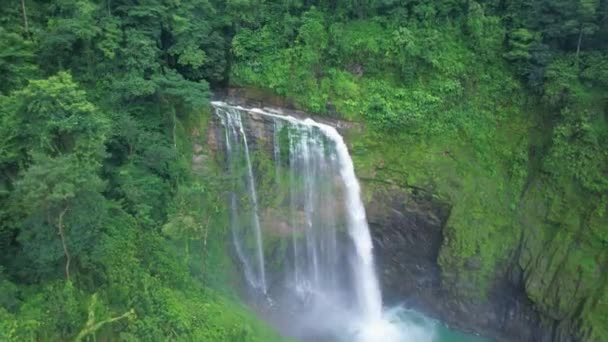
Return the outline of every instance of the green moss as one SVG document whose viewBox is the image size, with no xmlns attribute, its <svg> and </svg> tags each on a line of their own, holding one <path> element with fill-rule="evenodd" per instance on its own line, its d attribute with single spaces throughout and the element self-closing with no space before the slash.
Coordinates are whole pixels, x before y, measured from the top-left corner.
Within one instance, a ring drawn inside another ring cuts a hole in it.
<svg viewBox="0 0 608 342">
<path fill-rule="evenodd" d="M 524 271 L 525 288 L 529 297 L 545 315 L 556 320 L 573 321 L 577 322 L 573 332 L 583 340 L 599 341 L 607 339 L 605 324 L 608 314 L 608 308 L 605 304 L 606 277 L 601 270 L 608 257 L 608 253 L 602 240 L 597 238 L 596 232 L 600 225 L 605 228 L 608 224 L 605 217 L 599 216 L 595 210 L 589 215 L 589 204 L 597 202 L 584 197 L 586 193 L 569 182 L 556 183 L 547 178 L 532 185 L 523 198 L 520 219 L 523 229 L 522 251 L 519 258 L 519 264 Z"/>
<path fill-rule="evenodd" d="M 367 132 L 349 136 L 359 178 L 366 179 L 370 178 L 392 183 L 406 188 L 425 188 L 452 205 L 451 215 L 444 230 L 444 240 L 439 259 L 448 286 L 467 295 L 476 296 L 482 295 L 488 289 L 495 274 L 497 265 L 508 257 L 516 244 L 520 233 L 518 226 L 514 224 L 514 208 L 520 188 L 521 180 L 512 176 L 506 168 L 484 170 L 483 162 L 465 143 L 439 137 L 432 140 L 414 140 L 406 136 L 389 139 Z M 474 258 L 481 263 L 473 269 L 468 269 L 466 263 Z M 366 193 L 373 193 L 373 189 L 366 189 Z"/>
</svg>

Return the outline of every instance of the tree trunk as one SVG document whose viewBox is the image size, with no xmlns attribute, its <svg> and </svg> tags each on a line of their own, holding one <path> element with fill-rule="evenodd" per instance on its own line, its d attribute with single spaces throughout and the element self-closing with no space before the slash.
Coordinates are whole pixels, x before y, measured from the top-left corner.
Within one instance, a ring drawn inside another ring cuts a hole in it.
<svg viewBox="0 0 608 342">
<path fill-rule="evenodd" d="M 24 30 L 27 37 L 29 37 L 29 28 L 26 9 L 25 2 L 25 0 L 21 0 L 21 6 L 24 23 Z"/>
<path fill-rule="evenodd" d="M 185 246 L 186 260 L 188 263 L 189 259 L 190 252 L 189 243 L 190 239 L 189 238 L 185 238 Z"/>
<path fill-rule="evenodd" d="M 209 230 L 209 224 L 210 216 L 208 216 L 206 222 L 205 226 L 204 227 L 204 246 L 206 250 L 208 234 Z"/>
<path fill-rule="evenodd" d="M 66 257 L 65 271 L 66 279 L 69 283 L 70 280 L 70 273 L 69 269 L 71 260 L 71 257 L 67 248 L 64 229 L 63 218 L 68 209 L 68 207 L 67 207 L 59 214 L 58 223 L 58 234 L 60 235 L 63 248 L 65 257 Z"/>
<path fill-rule="evenodd" d="M 177 124 L 176 111 L 174 107 L 173 108 L 172 110 L 173 114 L 173 127 L 172 131 L 174 148 L 177 152 L 177 145 L 176 128 Z"/>
<path fill-rule="evenodd" d="M 75 341 L 83 341 L 87 335 L 92 335 L 93 341 L 97 340 L 96 339 L 95 333 L 105 325 L 121 320 L 135 318 L 136 316 L 134 309 L 132 309 L 119 316 L 113 317 L 97 322 L 95 316 L 95 307 L 97 303 L 97 294 L 95 293 L 92 297 L 89 306 L 88 318 L 86 323 L 82 330 L 78 333 L 74 340 Z"/>
<path fill-rule="evenodd" d="M 583 34 L 583 30 L 582 25 L 579 31 L 579 36 L 577 45 L 575 61 L 576 61 L 576 65 L 578 66 L 579 62 L 579 58 L 580 50 L 582 42 Z"/>
</svg>

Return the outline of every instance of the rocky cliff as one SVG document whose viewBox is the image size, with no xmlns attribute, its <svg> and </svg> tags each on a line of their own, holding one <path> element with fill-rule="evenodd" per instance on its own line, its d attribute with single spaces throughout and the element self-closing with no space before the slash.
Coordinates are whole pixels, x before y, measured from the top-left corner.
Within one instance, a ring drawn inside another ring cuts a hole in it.
<svg viewBox="0 0 608 342">
<path fill-rule="evenodd" d="M 552 339 L 550 329 L 542 326 L 540 316 L 533 308 L 533 303 L 526 297 L 521 280 L 502 277 L 496 279 L 486 299 L 457 295 L 450 291 L 450 284 L 442 281 L 442 270 L 437 262 L 443 239 L 443 230 L 450 215 L 451 203 L 434 197 L 432 193 L 416 188 L 403 188 L 381 179 L 365 179 L 366 188 L 370 192 L 366 208 L 375 243 L 379 269 L 386 303 L 402 303 L 438 318 L 456 328 L 507 341 L 548 341 Z M 466 266 L 473 270 L 478 267 L 474 259 Z"/>
<path fill-rule="evenodd" d="M 557 338 L 559 322 L 553 317 L 541 314 L 526 293 L 526 281 L 528 277 L 515 258 L 495 272 L 491 279 L 490 289 L 483 295 L 477 296 L 465 295 L 460 291 L 455 291 L 455 279 L 462 283 L 462 276 L 455 275 L 459 270 L 446 268 L 439 260 L 442 247 L 446 241 L 446 233 L 455 203 L 451 198 L 434 193 L 432 186 L 407 185 L 385 172 L 367 172 L 364 165 L 363 170 L 359 175 L 363 185 L 369 222 L 375 245 L 375 251 L 386 304 L 403 303 L 440 319 L 453 327 L 490 336 L 498 340 L 523 341 L 549 341 Z M 263 150 L 272 156 L 272 147 L 269 141 L 275 135 L 273 121 L 252 112 L 248 117 L 247 132 L 256 149 Z M 254 99 L 239 90 L 232 90 L 221 97 L 232 103 L 250 107 L 275 107 L 285 105 L 284 114 L 303 117 L 308 114 L 292 109 L 280 99 L 255 94 Z M 315 117 L 315 119 L 334 125 L 346 136 L 355 140 L 364 127 L 346 121 Z M 213 118 L 208 129 L 208 145 L 217 150 L 223 146 L 223 131 L 217 118 Z M 468 273 L 474 273 L 481 268 L 481 261 L 470 257 L 464 265 Z M 563 334 L 561 340 L 570 340 L 569 334 Z"/>
</svg>

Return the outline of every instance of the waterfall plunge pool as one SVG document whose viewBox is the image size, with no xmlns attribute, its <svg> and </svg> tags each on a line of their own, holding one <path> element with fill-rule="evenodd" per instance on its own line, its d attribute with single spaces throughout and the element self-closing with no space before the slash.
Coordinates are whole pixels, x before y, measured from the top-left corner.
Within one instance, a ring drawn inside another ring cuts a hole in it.
<svg viewBox="0 0 608 342">
<path fill-rule="evenodd" d="M 384 309 L 382 319 L 372 322 L 357 318 L 357 312 L 346 312 L 332 306 L 331 301 L 328 301 L 328 306 L 315 308 L 308 311 L 293 310 L 287 313 L 281 309 L 259 314 L 274 326 L 285 336 L 304 342 L 490 342 L 490 339 L 477 335 L 465 333 L 448 327 L 440 321 L 429 317 L 419 312 L 400 305 Z"/>
</svg>

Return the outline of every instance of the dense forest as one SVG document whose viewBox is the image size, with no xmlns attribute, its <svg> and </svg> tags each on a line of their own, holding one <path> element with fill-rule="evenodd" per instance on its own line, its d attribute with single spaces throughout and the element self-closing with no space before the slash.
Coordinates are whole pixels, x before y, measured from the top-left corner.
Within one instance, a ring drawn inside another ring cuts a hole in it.
<svg viewBox="0 0 608 342">
<path fill-rule="evenodd" d="M 446 286 L 459 295 L 483 299 L 495 278 L 520 269 L 525 293 L 560 335 L 591 341 L 608 341 L 608 64 L 608 0 L 338 0 L 6 0 L 0 6 L 0 340 L 142 340 L 275 341 L 278 337 L 237 299 L 238 278 L 226 242 L 226 210 L 222 204 L 225 180 L 211 159 L 201 168 L 191 168 L 194 145 L 203 144 L 212 90 L 236 85 L 260 88 L 292 100 L 297 107 L 311 112 L 361 122 L 366 129 L 348 138 L 359 175 L 374 175 L 400 184 L 428 189 L 453 205 L 438 260 Z"/>
</svg>

